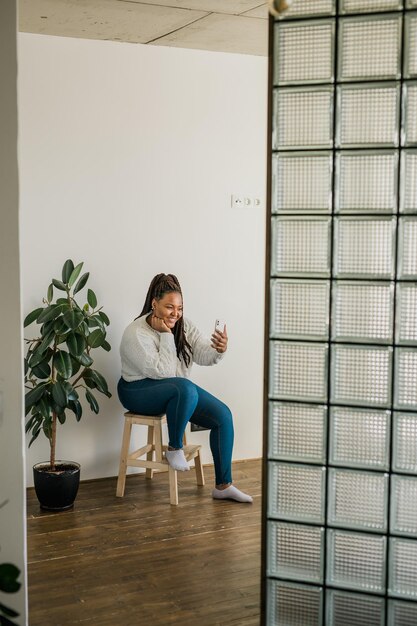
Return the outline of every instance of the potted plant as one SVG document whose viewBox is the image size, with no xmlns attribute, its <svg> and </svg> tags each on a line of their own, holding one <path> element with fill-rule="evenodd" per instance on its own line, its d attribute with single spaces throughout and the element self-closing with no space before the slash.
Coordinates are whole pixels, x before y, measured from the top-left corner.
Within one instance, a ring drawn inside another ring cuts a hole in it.
<svg viewBox="0 0 417 626">
<path fill-rule="evenodd" d="M 99 406 L 93 390 L 111 397 L 106 380 L 93 366 L 92 350 L 99 348 L 109 351 L 111 347 L 106 339 L 106 328 L 109 324 L 109 318 L 98 306 L 95 292 L 88 288 L 86 302 L 80 306 L 74 296 L 83 289 L 89 278 L 89 272 L 80 275 L 83 262 L 76 265 L 69 259 L 64 264 L 62 270 L 62 280 L 52 279 L 42 306 L 29 313 L 24 320 L 24 328 L 35 322 L 40 326 L 38 335 L 32 339 L 25 339 L 28 348 L 25 360 L 25 389 L 26 431 L 31 433 L 29 448 L 42 431 L 50 443 L 50 462 L 38 463 L 33 467 L 35 489 L 42 508 L 50 510 L 63 510 L 72 507 L 78 490 L 80 474 L 79 463 L 56 460 L 56 440 L 58 423 L 63 425 L 70 411 L 79 422 L 83 411 L 79 394 L 83 391 L 88 404 L 94 413 L 99 413 Z M 58 293 L 54 301 L 54 288 Z"/>
</svg>

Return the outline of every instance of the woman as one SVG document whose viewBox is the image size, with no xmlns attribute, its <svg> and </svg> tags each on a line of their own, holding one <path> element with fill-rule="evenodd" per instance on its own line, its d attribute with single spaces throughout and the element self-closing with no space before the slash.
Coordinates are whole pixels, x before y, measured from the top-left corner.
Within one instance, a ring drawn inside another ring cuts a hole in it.
<svg viewBox="0 0 417 626">
<path fill-rule="evenodd" d="M 171 274 L 158 274 L 151 282 L 141 314 L 125 330 L 121 343 L 122 376 L 118 385 L 118 393 L 121 402 L 126 409 L 135 413 L 153 415 L 166 414 L 168 427 L 169 441 L 166 458 L 170 466 L 179 471 L 186 471 L 190 469 L 182 449 L 183 435 L 188 422 L 210 429 L 210 445 L 214 462 L 216 483 L 211 495 L 216 499 L 232 499 L 241 502 L 252 502 L 252 498 L 235 487 L 232 483 L 231 464 L 234 432 L 231 412 L 225 404 L 189 380 L 192 364 L 212 365 L 220 361 L 226 351 L 228 339 L 226 329 L 222 332 L 215 331 L 209 343 L 189 320 L 183 317 L 183 305 L 181 288 L 177 278 Z"/>
</svg>

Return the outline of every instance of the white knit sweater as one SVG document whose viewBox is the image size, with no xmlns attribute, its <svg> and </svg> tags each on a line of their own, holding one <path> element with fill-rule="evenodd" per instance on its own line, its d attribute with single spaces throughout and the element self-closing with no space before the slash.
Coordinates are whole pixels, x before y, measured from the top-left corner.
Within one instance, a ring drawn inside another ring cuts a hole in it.
<svg viewBox="0 0 417 626">
<path fill-rule="evenodd" d="M 184 329 L 187 340 L 193 351 L 192 358 L 188 367 L 177 356 L 174 335 L 168 332 L 161 333 L 155 330 L 147 323 L 146 318 L 149 313 L 132 322 L 123 333 L 120 349 L 122 365 L 122 378 L 128 382 L 140 380 L 145 378 L 160 379 L 171 377 L 182 377 L 189 378 L 193 362 L 199 365 L 214 365 L 222 359 L 223 355 L 211 347 L 211 341 L 202 335 L 190 320 L 184 318 Z"/>
</svg>

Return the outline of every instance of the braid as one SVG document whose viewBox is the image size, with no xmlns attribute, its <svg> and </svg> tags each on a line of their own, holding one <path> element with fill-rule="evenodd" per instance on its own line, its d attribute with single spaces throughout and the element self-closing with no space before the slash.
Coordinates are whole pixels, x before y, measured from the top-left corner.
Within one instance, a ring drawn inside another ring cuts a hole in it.
<svg viewBox="0 0 417 626">
<path fill-rule="evenodd" d="M 168 274 L 160 273 L 154 277 L 150 284 L 142 311 L 138 317 L 140 317 L 150 312 L 152 308 L 152 299 L 160 300 L 166 293 L 175 292 L 182 294 L 181 286 L 176 276 L 172 274 Z M 192 349 L 186 338 L 184 327 L 184 320 L 182 316 L 175 325 L 173 332 L 178 358 L 183 360 L 187 368 L 191 360 Z"/>
</svg>

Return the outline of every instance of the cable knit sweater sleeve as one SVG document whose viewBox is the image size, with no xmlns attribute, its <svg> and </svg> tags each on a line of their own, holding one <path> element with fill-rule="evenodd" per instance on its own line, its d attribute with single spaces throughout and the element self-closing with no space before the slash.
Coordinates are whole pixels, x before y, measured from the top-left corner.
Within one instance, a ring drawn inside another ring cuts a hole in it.
<svg viewBox="0 0 417 626">
<path fill-rule="evenodd" d="M 184 318 L 184 329 L 186 333 L 186 337 L 192 348 L 193 352 L 193 362 L 202 366 L 210 366 L 219 362 L 223 357 L 225 353 L 218 353 L 211 345 L 211 340 L 205 337 L 190 320 Z"/>
<path fill-rule="evenodd" d="M 122 376 L 128 382 L 145 378 L 160 379 L 171 377 L 175 377 L 178 362 L 174 337 L 171 333 L 158 333 L 145 326 L 144 318 L 141 318 L 128 326 L 123 335 L 121 346 L 122 368 Z"/>
</svg>

